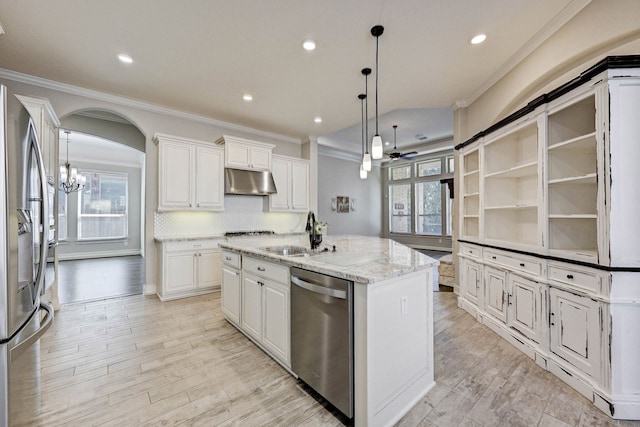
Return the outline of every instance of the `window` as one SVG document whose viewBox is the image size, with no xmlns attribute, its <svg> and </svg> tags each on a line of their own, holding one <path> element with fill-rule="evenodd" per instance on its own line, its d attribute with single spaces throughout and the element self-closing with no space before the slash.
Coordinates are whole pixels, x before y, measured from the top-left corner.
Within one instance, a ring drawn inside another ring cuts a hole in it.
<svg viewBox="0 0 640 427">
<path fill-rule="evenodd" d="M 67 213 L 67 206 L 68 198 L 67 194 L 63 190 L 57 191 L 58 197 L 58 217 L 56 226 L 58 230 L 58 241 L 64 241 L 68 239 L 68 227 L 67 222 L 68 218 Z"/>
<path fill-rule="evenodd" d="M 416 210 L 417 214 L 416 230 L 416 234 L 438 235 L 442 235 L 443 226 L 442 221 L 442 191 L 443 185 L 438 181 L 429 181 L 425 182 L 416 183 Z"/>
<path fill-rule="evenodd" d="M 393 233 L 411 233 L 411 184 L 390 185 L 390 208 L 391 212 L 390 231 Z"/>
<path fill-rule="evenodd" d="M 450 154 L 421 159 L 414 163 L 404 163 L 390 167 L 388 176 L 389 182 L 389 233 L 410 234 L 416 236 L 452 236 L 452 203 L 449 197 L 449 189 L 447 184 L 440 181 L 453 178 L 454 157 Z"/>
<path fill-rule="evenodd" d="M 118 239 L 127 237 L 128 174 L 81 171 L 87 178 L 84 189 L 80 191 L 78 199 L 78 240 L 86 240 Z"/>
</svg>

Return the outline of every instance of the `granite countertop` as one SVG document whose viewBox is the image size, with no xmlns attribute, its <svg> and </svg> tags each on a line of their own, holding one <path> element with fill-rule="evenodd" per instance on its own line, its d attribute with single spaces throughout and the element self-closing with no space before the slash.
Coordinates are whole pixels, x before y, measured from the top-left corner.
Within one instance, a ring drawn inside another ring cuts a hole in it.
<svg viewBox="0 0 640 427">
<path fill-rule="evenodd" d="M 216 234 L 212 235 L 205 235 L 183 236 L 155 236 L 154 240 L 159 243 L 166 242 L 181 242 L 185 241 L 208 240 L 217 240 L 234 241 L 240 239 L 252 239 L 261 238 L 265 236 L 226 236 L 223 234 Z M 306 235 L 306 233 L 294 232 L 290 232 L 292 233 L 268 235 L 269 238 L 277 239 L 286 238 L 294 236 Z"/>
<path fill-rule="evenodd" d="M 372 283 L 408 274 L 420 270 L 432 268 L 438 265 L 438 261 L 406 246 L 389 239 L 374 237 L 352 235 L 336 236 L 325 236 L 319 250 L 315 250 L 310 256 L 284 256 L 265 251 L 264 247 L 291 245 L 309 248 L 309 239 L 307 235 L 257 237 L 240 239 L 232 239 L 219 243 L 220 248 L 231 250 L 241 254 L 263 259 L 285 265 L 297 267 L 361 283 Z M 336 252 L 331 251 L 335 244 Z M 329 251 L 322 251 L 325 247 Z"/>
</svg>

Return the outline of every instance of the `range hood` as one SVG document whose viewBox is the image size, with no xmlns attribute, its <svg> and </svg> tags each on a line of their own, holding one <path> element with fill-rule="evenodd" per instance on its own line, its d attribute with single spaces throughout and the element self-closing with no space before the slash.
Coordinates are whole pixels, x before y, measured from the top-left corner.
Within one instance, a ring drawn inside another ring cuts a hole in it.
<svg viewBox="0 0 640 427">
<path fill-rule="evenodd" d="M 261 196 L 278 193 L 271 171 L 256 171 L 239 169 L 225 168 L 225 194 L 244 195 L 252 195 Z"/>
</svg>

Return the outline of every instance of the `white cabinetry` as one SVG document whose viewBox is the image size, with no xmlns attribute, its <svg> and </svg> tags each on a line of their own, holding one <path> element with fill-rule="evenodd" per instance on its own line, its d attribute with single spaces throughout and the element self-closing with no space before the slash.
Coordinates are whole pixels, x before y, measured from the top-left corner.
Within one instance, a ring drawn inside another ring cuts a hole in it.
<svg viewBox="0 0 640 427">
<path fill-rule="evenodd" d="M 53 183 L 57 183 L 58 168 L 59 164 L 58 155 L 58 130 L 60 123 L 48 99 L 36 98 L 19 95 L 15 95 L 25 107 L 33 119 L 41 148 L 46 172 L 49 181 Z"/>
<path fill-rule="evenodd" d="M 309 211 L 309 162 L 306 160 L 274 155 L 273 157 L 272 172 L 277 190 L 277 194 L 273 194 L 269 196 L 269 211 L 278 211 L 303 212 Z"/>
<path fill-rule="evenodd" d="M 258 344 L 275 357 L 287 367 L 290 367 L 290 298 L 289 268 L 276 264 L 243 256 L 242 263 L 241 318 L 240 328 Z"/>
<path fill-rule="evenodd" d="M 161 242 L 159 253 L 160 284 L 157 291 L 159 298 L 163 301 L 210 292 L 219 287 L 221 283 L 221 252 L 215 240 L 198 240 L 200 241 Z"/>
<path fill-rule="evenodd" d="M 229 320 L 236 325 L 240 325 L 241 307 L 241 256 L 237 254 L 227 251 L 222 251 L 222 277 L 221 300 L 221 307 L 222 311 Z"/>
<path fill-rule="evenodd" d="M 224 185 L 223 150 L 211 144 L 167 135 L 156 134 L 154 138 L 158 145 L 158 210 L 193 210 L 220 211 L 224 209 Z"/>
<path fill-rule="evenodd" d="M 579 78 L 536 100 L 491 128 L 458 146 L 460 170 L 459 230 L 461 289 L 459 305 L 588 398 L 600 409 L 616 419 L 640 419 L 640 340 L 637 333 L 630 334 L 627 326 L 640 318 L 640 225 L 637 216 L 640 205 L 640 143 L 640 56 L 608 58 L 582 74 Z M 484 279 L 482 285 L 476 285 L 479 273 Z M 480 287 L 484 290 L 484 302 L 480 297 Z"/>
<path fill-rule="evenodd" d="M 258 170 L 271 170 L 272 166 L 272 151 L 275 145 L 225 135 L 216 141 L 217 144 L 224 145 L 225 149 L 224 166 L 230 168 Z"/>
<path fill-rule="evenodd" d="M 599 373 L 601 366 L 601 334 L 604 329 L 603 320 L 601 316 L 601 303 L 586 296 L 582 296 L 552 287 L 550 291 L 550 347 L 551 351 L 596 380 L 600 379 Z"/>
</svg>

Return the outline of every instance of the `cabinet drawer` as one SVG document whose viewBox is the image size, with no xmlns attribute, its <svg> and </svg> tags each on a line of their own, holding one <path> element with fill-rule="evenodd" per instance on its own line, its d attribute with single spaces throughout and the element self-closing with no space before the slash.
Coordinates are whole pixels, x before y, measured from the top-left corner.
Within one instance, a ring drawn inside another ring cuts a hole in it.
<svg viewBox="0 0 640 427">
<path fill-rule="evenodd" d="M 170 252 L 190 250 L 213 249 L 218 248 L 218 240 L 192 240 L 190 241 L 179 241 L 163 242 L 163 246 L 165 251 Z"/>
<path fill-rule="evenodd" d="M 227 251 L 223 251 L 222 256 L 222 260 L 224 264 L 234 268 L 239 269 L 241 268 L 241 256 L 238 254 L 231 252 Z"/>
<path fill-rule="evenodd" d="M 569 266 L 557 264 L 550 264 L 548 268 L 548 275 L 550 280 L 567 284 L 573 287 L 599 293 L 601 292 L 601 285 L 604 281 L 604 279 L 601 272 L 593 271 L 587 268 L 583 268 L 575 266 Z"/>
<path fill-rule="evenodd" d="M 511 269 L 528 273 L 536 276 L 540 276 L 542 269 L 542 265 L 541 261 L 515 254 L 510 254 L 508 255 L 497 251 L 485 250 L 484 255 L 484 260 L 489 262 L 503 265 Z"/>
<path fill-rule="evenodd" d="M 476 258 L 480 258 L 481 256 L 481 248 L 473 246 L 466 245 L 462 245 L 461 244 L 460 249 L 461 254 L 472 257 Z"/>
<path fill-rule="evenodd" d="M 253 258 L 248 257 L 244 257 L 243 264 L 243 270 L 257 276 L 287 285 L 289 285 L 289 268 L 284 266 Z"/>
</svg>

